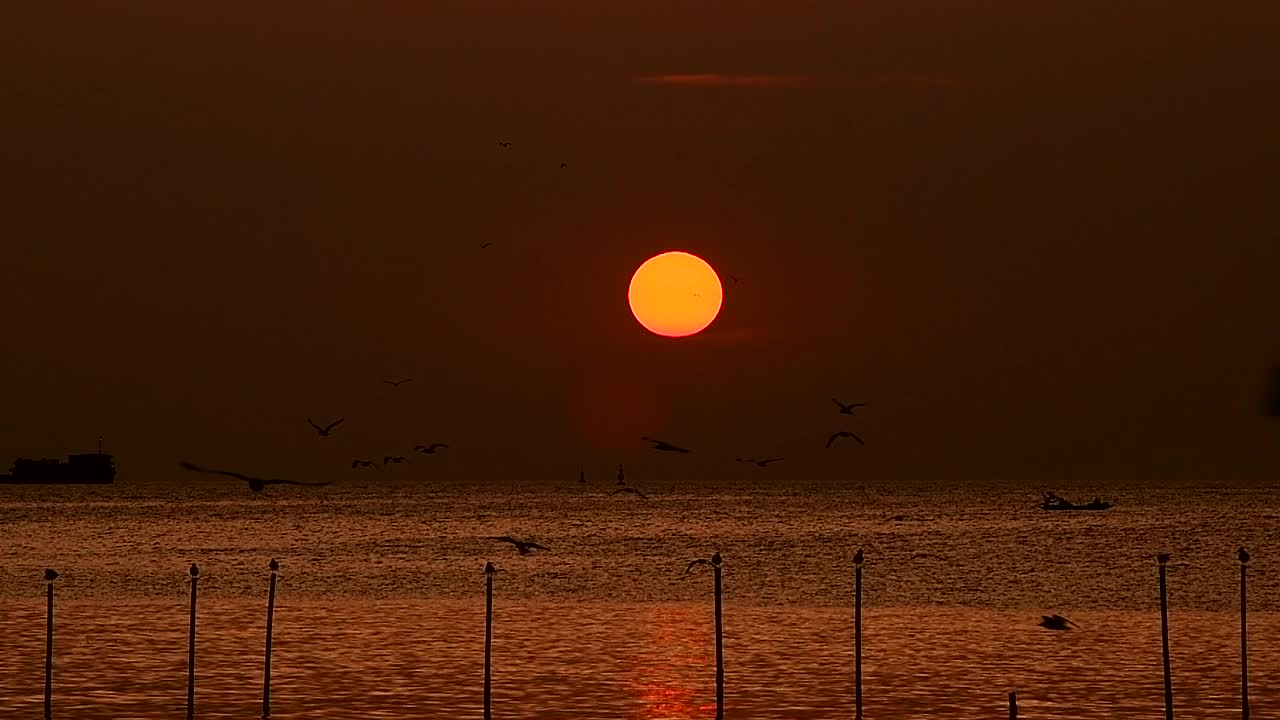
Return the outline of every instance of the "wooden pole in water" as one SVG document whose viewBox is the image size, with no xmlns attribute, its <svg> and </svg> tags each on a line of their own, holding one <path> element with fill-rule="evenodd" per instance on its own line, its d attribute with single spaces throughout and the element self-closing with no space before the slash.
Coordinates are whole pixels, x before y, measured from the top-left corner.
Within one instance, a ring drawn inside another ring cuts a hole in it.
<svg viewBox="0 0 1280 720">
<path fill-rule="evenodd" d="M 1169 553 L 1162 553 L 1158 555 L 1159 572 L 1159 586 L 1161 617 L 1161 626 L 1163 657 L 1164 683 L 1165 715 L 1166 720 L 1173 720 L 1174 715 L 1168 625 L 1168 614 L 1166 584 L 1166 577 L 1167 563 L 1170 558 Z"/>
<path fill-rule="evenodd" d="M 273 558 L 269 561 L 270 579 L 266 627 L 263 697 L 262 702 L 262 715 L 264 719 L 270 717 L 270 687 L 271 665 L 271 652 L 274 606 L 277 578 L 277 572 L 280 564 Z"/>
<path fill-rule="evenodd" d="M 855 720 L 863 720 L 862 667 L 862 589 L 863 549 L 858 549 L 854 556 L 855 570 L 855 608 L 854 629 L 855 651 Z"/>
<path fill-rule="evenodd" d="M 713 555 L 712 560 L 714 575 L 714 606 L 716 653 L 716 720 L 724 720 L 724 673 L 723 650 L 722 597 L 722 578 L 721 557 L 718 551 Z"/>
<path fill-rule="evenodd" d="M 196 614 L 197 588 L 199 570 L 196 564 L 192 563 L 189 568 L 190 578 L 190 613 L 188 667 L 187 710 L 187 720 L 193 720 L 194 716 L 195 682 Z"/>
<path fill-rule="evenodd" d="M 1247 619 L 1246 570 L 1250 555 L 1243 547 L 1238 550 L 1238 556 L 1240 563 L 1240 612 L 1241 664 L 1242 720 L 1250 720 L 1250 710 L 1248 690 Z"/>
<path fill-rule="evenodd" d="M 1016 692 L 1011 691 L 1008 695 L 1009 709 L 1009 716 L 1010 720 L 1017 720 L 1018 716 L 1018 710 L 1016 696 Z"/>
<path fill-rule="evenodd" d="M 491 720 L 491 686 L 492 682 L 491 663 L 491 652 L 493 629 L 493 578 L 497 570 L 491 562 L 487 562 L 485 567 L 486 581 L 486 615 L 484 661 L 483 714 L 484 720 Z"/>
<path fill-rule="evenodd" d="M 44 720 L 52 720 L 52 677 L 53 655 L 53 636 L 54 590 L 53 581 L 58 577 L 58 573 L 51 569 L 46 569 L 44 575 L 47 586 L 46 642 L 46 655 L 44 693 Z"/>
</svg>

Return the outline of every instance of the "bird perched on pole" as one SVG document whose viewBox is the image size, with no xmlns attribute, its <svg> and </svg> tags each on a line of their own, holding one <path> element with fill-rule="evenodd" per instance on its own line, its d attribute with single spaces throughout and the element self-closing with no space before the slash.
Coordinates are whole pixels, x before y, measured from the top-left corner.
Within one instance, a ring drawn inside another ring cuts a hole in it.
<svg viewBox="0 0 1280 720">
<path fill-rule="evenodd" d="M 52 582 L 58 578 L 59 574 L 55 570 L 51 569 L 45 569 L 44 574 L 44 578 L 46 582 Z"/>
</svg>

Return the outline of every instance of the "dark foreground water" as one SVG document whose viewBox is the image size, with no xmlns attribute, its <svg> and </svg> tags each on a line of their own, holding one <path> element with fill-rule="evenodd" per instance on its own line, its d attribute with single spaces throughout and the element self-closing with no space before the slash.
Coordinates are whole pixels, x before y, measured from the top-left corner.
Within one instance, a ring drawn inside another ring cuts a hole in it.
<svg viewBox="0 0 1280 720">
<path fill-rule="evenodd" d="M 1016 690 L 1027 718 L 1160 717 L 1162 689 L 1155 553 L 1168 551 L 1175 692 L 1180 718 L 1239 717 L 1238 545 L 1250 547 L 1251 693 L 1255 718 L 1280 716 L 1280 491 L 1265 489 L 1076 489 L 1086 498 L 1103 492 L 1118 504 L 1107 513 L 1048 513 L 1035 509 L 1036 488 L 883 487 L 785 492 L 742 484 L 640 498 L 610 495 L 612 485 L 552 487 L 520 494 L 478 485 L 431 489 L 411 485 L 281 489 L 255 497 L 232 483 L 189 489 L 124 483 L 106 488 L 0 488 L 0 718 L 40 718 L 42 708 L 45 566 L 58 568 L 55 718 L 181 718 L 186 703 L 187 561 L 202 567 L 197 668 L 198 717 L 250 719 L 260 715 L 267 558 L 278 557 L 283 566 L 276 616 L 272 711 L 276 718 L 463 718 L 480 716 L 484 625 L 483 566 L 487 558 L 500 566 L 495 599 L 495 718 L 713 718 L 714 656 L 710 572 L 683 573 L 688 560 L 720 549 L 725 559 L 726 695 L 729 718 L 851 718 L 853 710 L 852 553 L 860 546 L 867 552 L 864 685 L 868 718 L 1006 717 L 1006 692 Z M 525 558 L 486 535 L 529 536 L 553 549 Z M 1058 633 L 1036 627 L 1040 613 L 1062 613 L 1081 629 Z"/>
</svg>

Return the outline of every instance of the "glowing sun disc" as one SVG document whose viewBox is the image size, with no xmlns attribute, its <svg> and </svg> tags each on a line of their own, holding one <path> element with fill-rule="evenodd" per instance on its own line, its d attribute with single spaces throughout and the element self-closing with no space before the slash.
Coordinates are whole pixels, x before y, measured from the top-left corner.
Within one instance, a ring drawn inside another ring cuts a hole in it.
<svg viewBox="0 0 1280 720">
<path fill-rule="evenodd" d="M 694 255 L 679 251 L 671 251 L 651 257 L 634 272 L 628 291 L 628 301 L 633 314 L 639 323 L 651 332 L 668 337 L 683 337 L 699 333 L 713 322 L 721 309 L 723 289 L 715 270 L 705 261 Z"/>
</svg>

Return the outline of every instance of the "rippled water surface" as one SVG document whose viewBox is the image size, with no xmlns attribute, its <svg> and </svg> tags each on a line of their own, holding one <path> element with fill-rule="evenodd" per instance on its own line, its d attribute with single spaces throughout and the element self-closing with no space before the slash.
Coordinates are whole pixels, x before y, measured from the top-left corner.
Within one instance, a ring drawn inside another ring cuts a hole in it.
<svg viewBox="0 0 1280 720">
<path fill-rule="evenodd" d="M 742 485 L 657 494 L 649 500 L 609 494 L 613 487 L 566 486 L 516 493 L 481 485 L 429 490 L 408 485 L 348 487 L 251 495 L 232 484 L 177 490 L 172 486 L 123 483 L 105 488 L 0 487 L 0 718 L 42 716 L 45 567 L 57 567 L 55 718 L 177 718 L 185 711 L 188 602 L 186 562 L 200 563 L 197 716 L 249 719 L 260 715 L 267 558 L 283 563 L 275 624 L 273 718 L 460 718 L 481 716 L 485 560 L 500 566 L 495 592 L 494 711 L 498 718 L 713 718 L 714 654 L 710 572 L 684 572 L 687 561 L 719 549 L 724 556 L 726 701 L 731 718 L 825 718 L 853 716 L 852 553 L 866 550 L 864 685 L 868 718 L 1005 717 L 1006 693 L 1016 689 L 1025 718 L 1159 717 L 1162 690 L 1155 552 L 1173 552 L 1169 576 L 1175 690 L 1180 717 L 1239 717 L 1239 545 L 1250 547 L 1250 690 L 1255 717 L 1280 715 L 1280 574 L 1280 492 L 1267 489 L 1077 489 L 1075 495 L 1107 494 L 1118 506 L 1106 513 L 1047 513 L 1035 509 L 1036 489 L 935 487 L 781 490 Z M 523 558 L 486 536 L 509 534 L 536 539 L 552 551 Z M 1036 627 L 1040 613 L 1062 613 L 1081 627 L 1056 633 Z"/>
</svg>

